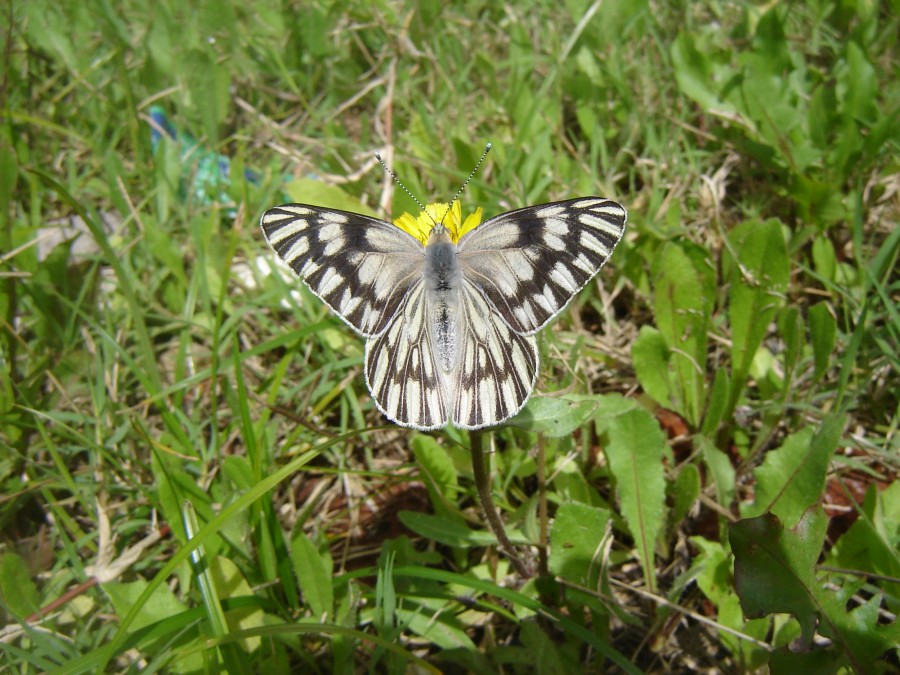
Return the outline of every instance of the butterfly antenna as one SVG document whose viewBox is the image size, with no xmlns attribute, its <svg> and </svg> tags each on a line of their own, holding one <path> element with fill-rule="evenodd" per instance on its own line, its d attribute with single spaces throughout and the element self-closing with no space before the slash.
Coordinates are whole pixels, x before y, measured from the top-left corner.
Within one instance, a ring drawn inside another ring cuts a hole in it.
<svg viewBox="0 0 900 675">
<path fill-rule="evenodd" d="M 492 143 L 488 142 L 486 145 L 482 155 L 469 175 L 462 184 L 455 195 L 450 201 L 448 207 L 441 220 L 441 225 L 450 211 L 453 204 L 461 194 L 474 176 L 483 162 L 492 147 Z"/>
<path fill-rule="evenodd" d="M 375 152 L 375 156 L 384 169 L 393 179 L 419 207 L 422 212 L 426 211 L 425 207 L 411 192 L 400 180 L 394 172 L 387 166 L 380 153 Z"/>
</svg>

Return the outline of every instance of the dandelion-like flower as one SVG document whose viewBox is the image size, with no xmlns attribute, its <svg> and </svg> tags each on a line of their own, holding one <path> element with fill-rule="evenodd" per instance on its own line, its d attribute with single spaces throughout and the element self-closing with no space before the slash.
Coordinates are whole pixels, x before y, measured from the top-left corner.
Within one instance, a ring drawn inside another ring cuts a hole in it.
<svg viewBox="0 0 900 675">
<path fill-rule="evenodd" d="M 445 203 L 436 203 L 426 204 L 425 211 L 421 211 L 417 216 L 405 213 L 393 220 L 394 224 L 426 245 L 430 234 L 435 224 L 443 222 L 449 233 L 453 242 L 457 243 L 462 236 L 477 227 L 481 222 L 483 210 L 480 206 L 463 221 L 460 201 L 456 199 L 450 207 Z"/>
</svg>

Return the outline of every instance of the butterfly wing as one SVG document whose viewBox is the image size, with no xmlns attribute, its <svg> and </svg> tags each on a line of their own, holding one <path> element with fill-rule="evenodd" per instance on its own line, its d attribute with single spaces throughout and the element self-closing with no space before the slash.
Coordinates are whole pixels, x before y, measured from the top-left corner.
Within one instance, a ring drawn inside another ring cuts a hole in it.
<svg viewBox="0 0 900 675">
<path fill-rule="evenodd" d="M 396 314 L 382 333 L 366 341 L 365 366 L 366 382 L 379 410 L 395 423 L 423 430 L 430 430 L 445 426 L 449 420 L 449 399 L 446 375 L 438 366 L 429 332 L 427 317 L 427 293 L 424 281 L 420 281 L 410 287 Z"/>
<path fill-rule="evenodd" d="M 461 290 L 459 334 L 459 351 L 454 368 L 447 372 L 443 371 L 436 356 L 427 318 L 429 297 L 424 282 L 414 285 L 394 318 L 383 333 L 367 341 L 365 360 L 366 381 L 379 410 L 396 423 L 423 430 L 439 429 L 451 421 L 457 428 L 474 429 L 497 424 L 515 415 L 525 404 L 534 386 L 538 370 L 538 352 L 535 337 L 515 333 L 490 305 L 481 291 L 472 284 L 464 281 Z"/>
<path fill-rule="evenodd" d="M 517 333 L 534 334 L 557 315 L 600 269 L 612 253 L 624 231 L 627 215 L 623 206 L 605 198 L 588 197 L 518 209 L 492 218 L 460 239 L 458 249 L 464 277 L 481 290 L 511 328 Z"/>
<path fill-rule="evenodd" d="M 390 223 L 353 213 L 299 204 L 287 204 L 266 211 L 259 222 L 268 243 L 319 298 L 352 327 L 366 337 L 381 334 L 399 308 L 411 286 L 421 279 L 425 248 L 418 240 Z"/>
<path fill-rule="evenodd" d="M 533 389 L 537 376 L 539 359 L 536 341 L 533 335 L 523 335 L 513 331 L 489 303 L 479 288 L 473 283 L 464 279 L 461 287 L 460 352 L 455 370 L 449 375 L 452 393 L 453 423 L 457 428 L 474 429 L 497 424 L 515 415 L 526 403 Z"/>
</svg>

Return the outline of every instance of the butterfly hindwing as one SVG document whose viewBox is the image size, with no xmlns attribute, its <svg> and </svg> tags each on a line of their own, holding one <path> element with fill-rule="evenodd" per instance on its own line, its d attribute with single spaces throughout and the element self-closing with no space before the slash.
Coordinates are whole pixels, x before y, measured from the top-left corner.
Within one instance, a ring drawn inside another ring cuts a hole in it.
<svg viewBox="0 0 900 675">
<path fill-rule="evenodd" d="M 409 288 L 405 299 L 383 333 L 367 340 L 365 354 L 365 373 L 367 385 L 379 409 L 389 418 L 402 425 L 427 430 L 445 426 L 449 420 L 449 406 L 446 379 L 439 367 L 428 332 L 425 284 L 420 281 Z"/>
<path fill-rule="evenodd" d="M 480 288 L 508 324 L 518 333 L 534 333 L 556 316 L 599 270 L 609 257 L 623 234 L 626 220 L 625 209 L 609 199 L 588 197 L 518 209 L 490 219 L 461 239 L 458 244 L 459 258 L 464 276 Z"/>
<path fill-rule="evenodd" d="M 428 297 L 423 283 L 411 288 L 396 317 L 382 334 L 367 341 L 365 362 L 366 380 L 378 408 L 389 418 L 400 424 L 424 430 L 439 428 L 451 423 L 458 428 L 474 429 L 495 424 L 516 414 L 525 404 L 533 388 L 538 370 L 538 353 L 535 337 L 514 333 L 474 285 L 464 281 L 462 289 L 462 312 L 459 325 L 459 349 L 454 367 L 447 371 L 443 370 L 433 348 L 434 341 L 429 337 Z"/>
<path fill-rule="evenodd" d="M 350 325 L 364 336 L 380 334 L 395 315 L 411 284 L 420 279 L 424 248 L 419 241 L 390 223 L 358 214 L 298 204 L 288 204 L 266 211 L 260 222 L 266 239 L 282 260 L 289 265 L 310 289 Z"/>
<path fill-rule="evenodd" d="M 462 283 L 462 307 L 460 351 L 457 366 L 453 374 L 453 425 L 459 428 L 473 429 L 496 424 L 495 420 L 504 420 L 516 414 L 526 403 L 533 389 L 537 375 L 539 359 L 536 340 L 533 336 L 515 333 L 490 305 L 477 287 L 467 280 Z"/>
</svg>

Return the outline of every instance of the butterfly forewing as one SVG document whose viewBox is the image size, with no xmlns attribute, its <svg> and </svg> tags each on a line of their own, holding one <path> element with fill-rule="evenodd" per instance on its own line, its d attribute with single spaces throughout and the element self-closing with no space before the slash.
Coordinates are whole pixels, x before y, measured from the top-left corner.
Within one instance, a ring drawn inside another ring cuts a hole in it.
<svg viewBox="0 0 900 675">
<path fill-rule="evenodd" d="M 305 281 L 309 288 L 350 325 L 366 337 L 380 334 L 395 315 L 413 283 L 420 280 L 424 248 L 418 240 L 391 224 L 359 214 L 298 204 L 288 204 L 265 211 L 260 222 L 266 239 L 282 260 L 286 263 Z"/>
<path fill-rule="evenodd" d="M 619 204 L 607 199 L 590 197 L 529 207 L 506 213 L 489 220 L 462 238 L 459 243 L 459 257 L 464 276 L 474 282 L 485 294 L 511 328 L 520 333 L 533 333 L 543 327 L 562 310 L 599 270 L 609 257 L 623 234 L 627 213 Z"/>
</svg>

